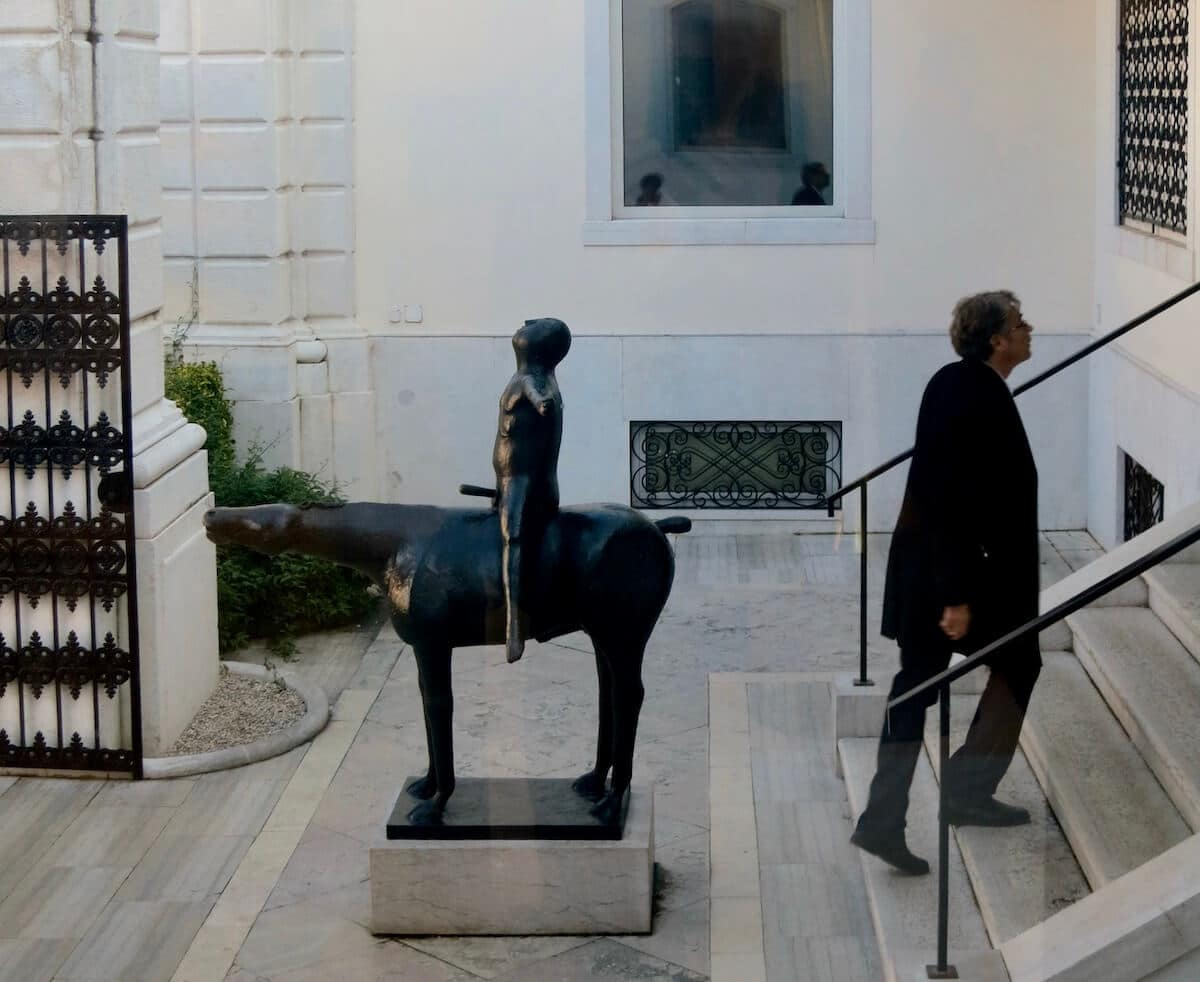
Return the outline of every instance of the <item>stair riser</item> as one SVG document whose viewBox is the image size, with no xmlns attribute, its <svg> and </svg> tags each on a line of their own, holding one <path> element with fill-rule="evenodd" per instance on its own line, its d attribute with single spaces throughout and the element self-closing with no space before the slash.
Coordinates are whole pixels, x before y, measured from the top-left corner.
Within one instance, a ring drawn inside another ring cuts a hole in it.
<svg viewBox="0 0 1200 982">
<path fill-rule="evenodd" d="M 1090 606 L 1097 607 L 1112 607 L 1116 606 L 1131 607 L 1146 606 L 1148 601 L 1148 592 L 1146 583 L 1138 577 L 1109 592 L 1096 599 Z"/>
<path fill-rule="evenodd" d="M 1020 746 L 1060 825 L 1090 886 L 1094 890 L 1103 886 L 1111 877 L 1102 856 L 1083 846 L 1090 838 L 1087 819 L 1071 808 L 1059 796 L 1048 765 L 1048 757 L 1043 751 L 1040 733 L 1027 725 L 1023 728 Z"/>
<path fill-rule="evenodd" d="M 1135 747 L 1076 657 L 1062 652 L 1045 652 L 1043 669 L 1021 734 L 1020 745 L 1048 799 L 1093 890 L 1129 872 L 1193 834 Z"/>
<path fill-rule="evenodd" d="M 1039 633 L 1039 647 L 1044 651 L 1054 650 L 1059 651 L 1071 651 L 1073 644 L 1073 635 L 1065 621 L 1058 621 Z"/>
<path fill-rule="evenodd" d="M 1083 665 L 1113 714 L 1118 720 L 1184 819 L 1193 830 L 1200 829 L 1200 790 L 1191 784 L 1173 765 L 1168 749 L 1162 746 L 1144 727 L 1141 714 L 1144 710 L 1131 704 L 1124 693 L 1113 682 L 1107 673 L 1103 660 L 1080 636 L 1075 637 L 1075 655 Z"/>
<path fill-rule="evenodd" d="M 997 947 L 1050 916 L 1066 904 L 1089 893 L 1087 883 L 1062 832 L 1051 814 L 1043 793 L 1023 753 L 1018 748 L 999 792 L 1001 799 L 1030 808 L 1032 822 L 1028 826 L 1004 830 L 967 827 L 953 830 L 992 944 Z M 961 697 L 952 700 L 951 754 L 962 745 L 978 700 Z M 940 784 L 939 737 L 936 719 L 929 719 L 925 732 L 925 749 Z"/>
<path fill-rule="evenodd" d="M 1175 636 L 1196 659 L 1200 662 L 1200 626 L 1188 619 L 1169 593 L 1152 586 L 1149 591 L 1149 606 Z"/>
</svg>

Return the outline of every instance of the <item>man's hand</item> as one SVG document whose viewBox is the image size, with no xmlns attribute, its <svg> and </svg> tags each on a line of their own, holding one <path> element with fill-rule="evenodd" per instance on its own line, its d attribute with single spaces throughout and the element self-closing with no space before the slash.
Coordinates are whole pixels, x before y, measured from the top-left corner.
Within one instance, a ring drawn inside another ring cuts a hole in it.
<svg viewBox="0 0 1200 982">
<path fill-rule="evenodd" d="M 970 610 L 967 604 L 948 606 L 944 608 L 942 618 L 939 625 L 949 639 L 957 641 L 961 639 L 968 631 L 970 620 Z"/>
</svg>

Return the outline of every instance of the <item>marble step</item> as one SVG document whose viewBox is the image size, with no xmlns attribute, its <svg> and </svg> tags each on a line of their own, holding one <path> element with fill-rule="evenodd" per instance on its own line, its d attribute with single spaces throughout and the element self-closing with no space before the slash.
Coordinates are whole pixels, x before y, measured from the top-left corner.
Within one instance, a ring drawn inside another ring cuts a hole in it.
<svg viewBox="0 0 1200 982">
<path fill-rule="evenodd" d="M 1076 657 L 1063 651 L 1043 654 L 1044 664 L 1021 735 L 1021 746 L 1093 890 L 1141 865 L 1191 835 L 1190 829 L 1097 690 Z"/>
<path fill-rule="evenodd" d="M 1031 824 L 1014 828 L 965 827 L 953 830 L 992 945 L 997 947 L 1091 893 L 1088 882 L 1024 754 L 1018 749 L 997 794 L 999 799 L 1028 808 L 1032 818 Z M 975 712 L 978 696 L 951 696 L 951 754 L 961 746 Z M 938 715 L 936 705 L 928 714 L 924 743 L 936 776 L 940 781 Z"/>
<path fill-rule="evenodd" d="M 937 789 L 929 761 L 922 754 L 915 773 L 908 816 L 907 840 L 911 851 L 931 861 L 931 875 L 914 877 L 901 875 L 876 857 L 860 852 L 872 916 L 887 982 L 897 982 L 897 963 L 907 964 L 915 953 L 923 952 L 926 963 L 934 960 L 937 948 L 938 853 L 937 846 Z M 953 960 L 965 958 L 970 953 L 988 952 L 992 948 L 959 853 L 952 836 L 950 846 L 949 946 Z M 877 738 L 843 738 L 837 744 L 853 818 L 863 810 L 875 768 Z M 851 834 L 853 819 L 845 834 Z"/>
<path fill-rule="evenodd" d="M 1104 548 L 1086 531 L 1045 532 L 1049 541 L 1054 544 L 1056 556 L 1052 558 L 1042 555 L 1042 588 L 1047 589 L 1072 574 L 1085 569 L 1105 556 Z M 1144 606 L 1146 602 L 1146 586 L 1140 579 L 1136 578 L 1095 601 L 1095 606 Z M 1048 574 L 1053 575 L 1053 579 L 1048 579 Z"/>
<path fill-rule="evenodd" d="M 1149 608 L 1110 608 L 1082 611 L 1068 619 L 1076 638 L 1075 654 L 1110 707 L 1189 825 L 1200 830 L 1200 665 Z"/>
<path fill-rule="evenodd" d="M 1046 591 L 1073 573 L 1074 569 L 1048 540 L 1042 543 L 1040 565 L 1040 586 L 1042 591 Z M 1058 621 L 1039 633 L 1039 643 L 1042 648 L 1048 650 L 1070 650 L 1072 639 L 1070 632 L 1064 621 Z M 1048 607 L 1041 602 L 1039 612 L 1044 612 Z M 1064 533 L 1049 533 L 1053 535 L 1061 535 Z M 1042 533 L 1045 540 L 1046 533 Z"/>
<path fill-rule="evenodd" d="M 1166 563 L 1149 571 L 1143 576 L 1149 587 L 1149 606 L 1196 659 L 1200 661 L 1200 562 L 1188 563 Z"/>
</svg>

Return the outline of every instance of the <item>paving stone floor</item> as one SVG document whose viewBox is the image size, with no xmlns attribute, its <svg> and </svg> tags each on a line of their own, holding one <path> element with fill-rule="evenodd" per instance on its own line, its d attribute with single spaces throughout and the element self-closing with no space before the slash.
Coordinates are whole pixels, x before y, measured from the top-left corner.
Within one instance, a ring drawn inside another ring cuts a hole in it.
<svg viewBox="0 0 1200 982">
<path fill-rule="evenodd" d="M 310 746 L 250 767 L 188 779 L 142 783 L 0 778 L 0 979 L 38 982 L 51 979 L 230 980 L 506 980 L 642 979 L 692 982 L 709 976 L 709 897 L 708 676 L 710 672 L 847 672 L 857 664 L 859 554 L 853 537 L 836 534 L 704 534 L 677 537 L 677 584 L 644 660 L 646 696 L 635 761 L 635 782 L 655 787 L 657 884 L 654 934 L 643 937 L 575 937 L 378 939 L 368 932 L 367 846 L 376 839 L 403 779 L 423 766 L 424 734 L 413 659 L 385 625 L 372 643 L 374 629 L 305 640 L 294 667 L 325 687 L 335 704 L 333 724 Z M 528 647 L 523 661 L 510 667 L 499 648 L 463 649 L 455 654 L 455 752 L 459 774 L 574 776 L 589 766 L 594 746 L 595 682 L 590 645 L 582 634 Z M 871 536 L 868 551 L 873 587 L 869 623 L 876 624 L 887 536 Z M 870 649 L 878 664 L 891 665 L 895 649 L 873 636 Z M 767 884 L 781 904 L 796 882 Z M 770 766 L 760 752 L 753 766 Z"/>
</svg>

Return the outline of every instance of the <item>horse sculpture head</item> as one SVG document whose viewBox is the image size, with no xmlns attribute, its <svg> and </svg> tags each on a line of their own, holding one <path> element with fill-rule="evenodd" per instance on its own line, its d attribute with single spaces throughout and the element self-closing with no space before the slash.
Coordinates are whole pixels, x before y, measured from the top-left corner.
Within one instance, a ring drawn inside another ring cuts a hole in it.
<svg viewBox="0 0 1200 982">
<path fill-rule="evenodd" d="M 272 555 L 277 555 L 295 544 L 295 538 L 301 524 L 301 508 L 288 504 L 271 504 L 237 508 L 222 507 L 209 510 L 202 516 L 208 538 L 218 545 L 239 545 Z"/>
</svg>

